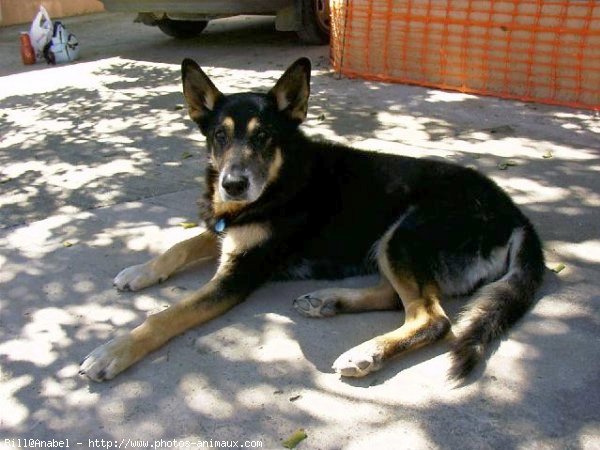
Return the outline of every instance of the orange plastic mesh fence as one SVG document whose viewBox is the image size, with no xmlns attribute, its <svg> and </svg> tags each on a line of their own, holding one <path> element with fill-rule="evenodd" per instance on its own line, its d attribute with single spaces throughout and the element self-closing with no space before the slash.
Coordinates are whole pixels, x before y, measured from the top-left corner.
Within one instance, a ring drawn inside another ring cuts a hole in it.
<svg viewBox="0 0 600 450">
<path fill-rule="evenodd" d="M 589 0 L 330 0 L 332 17 L 332 65 L 341 74 L 376 80 L 400 82 L 522 100 L 600 110 L 600 1 Z"/>
</svg>

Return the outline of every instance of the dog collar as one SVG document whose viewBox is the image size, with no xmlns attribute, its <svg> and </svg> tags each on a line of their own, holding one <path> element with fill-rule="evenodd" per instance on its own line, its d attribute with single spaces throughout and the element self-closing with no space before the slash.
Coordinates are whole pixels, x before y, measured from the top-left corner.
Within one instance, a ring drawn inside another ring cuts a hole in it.
<svg viewBox="0 0 600 450">
<path fill-rule="evenodd" d="M 220 233 L 224 231 L 226 227 L 226 223 L 224 218 L 220 218 L 216 223 L 214 228 L 217 233 Z"/>
</svg>

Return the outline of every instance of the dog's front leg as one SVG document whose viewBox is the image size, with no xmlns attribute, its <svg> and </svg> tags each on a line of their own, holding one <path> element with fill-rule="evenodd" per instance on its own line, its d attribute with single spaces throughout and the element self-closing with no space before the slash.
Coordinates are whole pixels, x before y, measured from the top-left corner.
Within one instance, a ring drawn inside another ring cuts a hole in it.
<svg viewBox="0 0 600 450">
<path fill-rule="evenodd" d="M 270 273 L 269 268 L 273 263 L 273 259 L 262 245 L 269 236 L 269 230 L 256 224 L 244 227 L 240 227 L 228 232 L 222 242 L 221 259 L 217 273 L 207 284 L 178 303 L 156 314 L 149 316 L 142 324 L 126 334 L 116 338 L 97 348 L 88 355 L 81 364 L 80 373 L 96 381 L 104 381 L 112 378 L 167 342 L 172 338 L 191 328 L 217 317 L 245 299 L 250 293 L 267 279 Z"/>
<path fill-rule="evenodd" d="M 81 365 L 80 374 L 84 374 L 95 381 L 104 381 L 112 378 L 141 359 L 147 354 L 159 348 L 172 338 L 182 333 L 188 329 L 206 322 L 220 315 L 244 299 L 242 295 L 231 292 L 222 292 L 222 280 L 216 278 L 197 291 L 186 297 L 180 302 L 156 314 L 151 315 L 140 325 L 126 334 L 115 338 L 94 350 L 85 359 Z"/>
<path fill-rule="evenodd" d="M 218 256 L 218 246 L 216 234 L 207 230 L 197 236 L 178 243 L 162 254 L 143 264 L 135 265 L 122 270 L 115 278 L 113 282 L 114 286 L 119 290 L 124 291 L 136 291 L 163 281 L 169 277 L 174 273 L 189 264 L 205 259 L 212 259 Z"/>
</svg>

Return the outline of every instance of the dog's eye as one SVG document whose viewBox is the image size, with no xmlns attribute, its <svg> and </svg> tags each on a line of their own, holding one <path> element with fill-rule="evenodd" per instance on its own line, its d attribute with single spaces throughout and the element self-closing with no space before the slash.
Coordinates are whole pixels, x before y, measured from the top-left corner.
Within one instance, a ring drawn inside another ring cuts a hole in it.
<svg viewBox="0 0 600 450">
<path fill-rule="evenodd" d="M 227 134 L 224 130 L 220 129 L 215 132 L 214 137 L 215 140 L 218 145 L 222 146 L 226 145 L 227 141 Z"/>
</svg>

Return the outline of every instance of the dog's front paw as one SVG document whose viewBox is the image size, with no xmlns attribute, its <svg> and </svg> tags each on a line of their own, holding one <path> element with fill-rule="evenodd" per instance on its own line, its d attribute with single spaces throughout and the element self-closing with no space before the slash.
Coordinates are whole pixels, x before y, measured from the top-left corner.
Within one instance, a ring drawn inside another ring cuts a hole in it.
<svg viewBox="0 0 600 450">
<path fill-rule="evenodd" d="M 308 317 L 330 317 L 335 315 L 337 311 L 337 299 L 335 298 L 322 295 L 318 291 L 316 292 L 304 295 L 294 300 L 293 307 L 302 315 Z"/>
<path fill-rule="evenodd" d="M 164 281 L 167 277 L 162 277 L 158 274 L 147 263 L 129 267 L 122 270 L 113 280 L 113 284 L 119 291 L 136 291 Z"/>
<path fill-rule="evenodd" d="M 342 376 L 351 377 L 362 377 L 381 368 L 383 364 L 383 359 L 384 355 L 383 348 L 380 344 L 373 340 L 364 343 L 347 351 L 337 358 L 332 367 L 336 372 Z"/>
<path fill-rule="evenodd" d="M 135 362 L 132 349 L 132 339 L 128 334 L 114 339 L 98 347 L 85 357 L 81 364 L 79 374 L 84 375 L 97 382 L 109 380 L 113 378 L 128 367 Z"/>
</svg>

